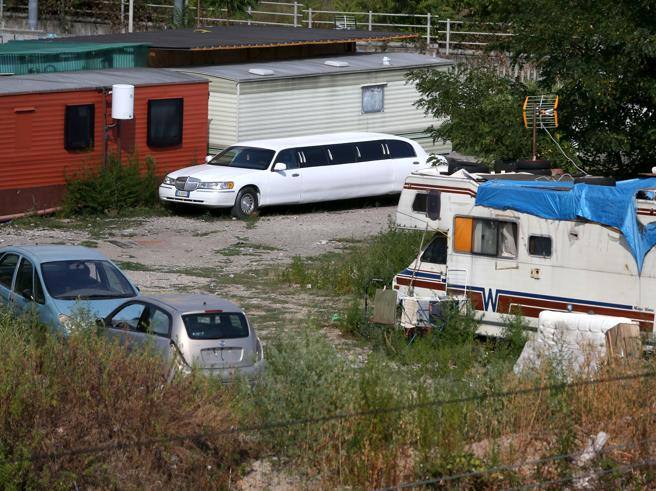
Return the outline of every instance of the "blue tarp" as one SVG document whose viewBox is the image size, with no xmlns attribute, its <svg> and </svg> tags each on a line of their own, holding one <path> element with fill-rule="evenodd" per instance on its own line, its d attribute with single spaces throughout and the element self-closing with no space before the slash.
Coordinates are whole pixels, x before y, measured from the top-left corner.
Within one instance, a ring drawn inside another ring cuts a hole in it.
<svg viewBox="0 0 656 491">
<path fill-rule="evenodd" d="M 512 210 L 554 220 L 573 220 L 580 218 L 619 229 L 625 238 L 628 247 L 636 261 L 639 273 L 641 272 L 645 256 L 656 243 L 656 221 L 644 226 L 638 222 L 635 206 L 635 196 L 638 191 L 648 189 L 656 189 L 656 178 L 646 178 L 621 181 L 614 186 L 605 186 L 568 182 L 492 180 L 479 185 L 475 204 L 503 210 Z"/>
</svg>

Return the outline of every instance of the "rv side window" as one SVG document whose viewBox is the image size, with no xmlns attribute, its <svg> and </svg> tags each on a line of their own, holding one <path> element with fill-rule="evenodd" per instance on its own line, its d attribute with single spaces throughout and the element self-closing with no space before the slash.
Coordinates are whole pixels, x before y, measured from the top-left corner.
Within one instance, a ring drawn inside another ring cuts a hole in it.
<svg viewBox="0 0 656 491">
<path fill-rule="evenodd" d="M 552 255 L 552 241 L 551 237 L 543 236 L 530 236 L 528 243 L 529 250 L 529 254 L 534 256 L 549 257 Z"/>
<path fill-rule="evenodd" d="M 456 217 L 454 224 L 454 251 L 496 257 L 513 258 L 517 256 L 517 223 L 488 219 L 483 219 L 467 217 Z"/>
<path fill-rule="evenodd" d="M 429 195 L 425 192 L 418 192 L 415 196 L 412 206 L 412 211 L 420 213 L 426 213 L 427 207 L 427 197 Z"/>
<path fill-rule="evenodd" d="M 354 144 L 340 144 L 338 145 L 331 145 L 327 147 L 329 157 L 331 164 L 344 164 L 353 163 L 357 161 L 357 152 L 356 148 Z"/>
<path fill-rule="evenodd" d="M 322 146 L 317 146 L 315 147 L 306 147 L 302 149 L 305 161 L 304 162 L 303 167 L 316 167 L 321 166 L 328 165 L 328 159 L 327 155 L 326 148 Z"/>
<path fill-rule="evenodd" d="M 435 264 L 446 264 L 447 260 L 447 241 L 446 236 L 441 235 L 434 238 L 432 242 L 428 245 L 422 254 L 420 261 Z"/>
<path fill-rule="evenodd" d="M 391 158 L 409 158 L 416 157 L 416 153 L 412 145 L 404 141 L 396 140 L 386 140 L 386 143 L 389 149 Z"/>
<path fill-rule="evenodd" d="M 388 158 L 383 149 L 383 141 L 368 141 L 366 142 L 360 142 L 356 144 L 359 154 L 359 161 L 365 161 L 382 160 Z"/>
</svg>

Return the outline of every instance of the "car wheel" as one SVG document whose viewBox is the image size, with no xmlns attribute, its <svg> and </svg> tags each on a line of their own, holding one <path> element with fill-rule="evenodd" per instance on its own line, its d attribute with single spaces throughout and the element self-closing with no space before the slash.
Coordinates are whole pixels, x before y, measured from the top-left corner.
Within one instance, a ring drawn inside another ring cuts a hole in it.
<svg viewBox="0 0 656 491">
<path fill-rule="evenodd" d="M 237 218 L 243 219 L 252 216 L 256 213 L 259 204 L 258 201 L 257 191 L 251 187 L 246 187 L 239 191 L 232 210 L 232 215 Z"/>
</svg>

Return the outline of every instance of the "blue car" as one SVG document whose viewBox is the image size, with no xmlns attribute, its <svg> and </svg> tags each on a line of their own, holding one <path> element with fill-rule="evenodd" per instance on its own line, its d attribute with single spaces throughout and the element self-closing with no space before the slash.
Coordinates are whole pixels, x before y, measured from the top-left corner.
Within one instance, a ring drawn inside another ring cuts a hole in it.
<svg viewBox="0 0 656 491">
<path fill-rule="evenodd" d="M 140 295 L 137 287 L 107 258 L 96 250 L 78 246 L 52 245 L 38 245 L 34 246 L 20 246 L 0 248 L 0 303 L 22 310 L 35 307 L 42 322 L 66 333 L 73 327 L 76 312 L 81 311 L 87 312 L 94 318 L 103 318 L 126 300 Z"/>
</svg>

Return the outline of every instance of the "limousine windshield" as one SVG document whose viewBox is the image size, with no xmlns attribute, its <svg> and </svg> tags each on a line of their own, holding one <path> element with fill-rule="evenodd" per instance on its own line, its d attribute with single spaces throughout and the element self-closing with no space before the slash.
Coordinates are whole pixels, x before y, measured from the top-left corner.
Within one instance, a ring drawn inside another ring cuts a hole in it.
<svg viewBox="0 0 656 491">
<path fill-rule="evenodd" d="M 224 150 L 212 159 L 208 164 L 212 165 L 227 166 L 239 168 L 243 168 L 260 170 L 264 170 L 268 168 L 275 153 L 273 150 L 261 148 L 240 146 L 231 146 Z"/>
</svg>

